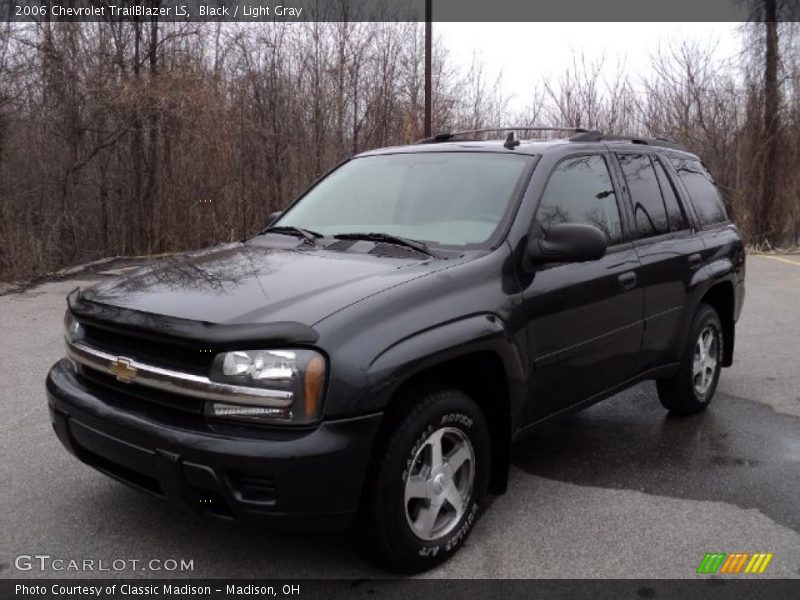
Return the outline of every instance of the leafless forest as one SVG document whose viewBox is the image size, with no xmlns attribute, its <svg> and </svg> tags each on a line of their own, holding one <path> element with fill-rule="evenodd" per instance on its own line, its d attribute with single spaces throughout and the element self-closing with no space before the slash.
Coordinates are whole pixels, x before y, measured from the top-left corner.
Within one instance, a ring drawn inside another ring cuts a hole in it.
<svg viewBox="0 0 800 600">
<path fill-rule="evenodd" d="M 372 147 L 415 141 L 423 134 L 423 26 L 415 23 L 180 24 L 138 21 L 126 23 L 39 24 L 0 24 L 0 280 L 24 279 L 105 256 L 147 254 L 193 248 L 244 237 L 262 227 L 267 213 L 284 206 L 309 183 L 346 156 Z M 709 47 L 685 44 L 666 48 L 652 58 L 653 71 L 643 79 L 632 79 L 621 64 L 614 78 L 600 77 L 601 56 L 575 56 L 574 64 L 559 77 L 546 81 L 518 82 L 529 108 L 513 115 L 497 84 L 476 64 L 466 73 L 452 62 L 439 39 L 434 44 L 433 131 L 497 125 L 557 124 L 672 138 L 700 154 L 721 185 L 749 242 L 764 247 L 797 243 L 800 233 L 800 32 L 797 23 L 754 23 L 741 25 L 742 53 L 729 62 L 718 62 Z"/>
</svg>

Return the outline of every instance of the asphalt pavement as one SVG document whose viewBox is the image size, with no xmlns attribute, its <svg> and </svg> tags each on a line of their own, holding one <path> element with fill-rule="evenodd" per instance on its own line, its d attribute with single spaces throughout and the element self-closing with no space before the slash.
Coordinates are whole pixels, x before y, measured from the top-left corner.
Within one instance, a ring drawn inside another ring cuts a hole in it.
<svg viewBox="0 0 800 600">
<path fill-rule="evenodd" d="M 423 576 L 438 578 L 692 578 L 705 552 L 770 552 L 775 555 L 762 577 L 800 577 L 800 280 L 800 256 L 748 256 L 747 291 L 744 312 L 738 326 L 735 365 L 723 371 L 717 395 L 709 410 L 694 418 L 671 417 L 660 407 L 653 383 L 642 384 L 566 420 L 547 426 L 515 446 L 509 491 L 494 499 L 461 551 L 452 560 Z M 50 428 L 43 383 L 48 367 L 62 355 L 62 321 L 67 291 L 103 276 L 95 272 L 0 295 L 0 577 L 159 577 L 362 578 L 386 577 L 353 550 L 346 534 L 276 534 L 233 525 L 179 511 L 109 479 L 67 455 Z M 121 571 L 18 570 L 19 555 L 44 555 L 67 560 L 142 561 Z M 192 561 L 192 571 L 163 571 L 167 559 Z M 163 570 L 141 569 L 154 558 Z"/>
</svg>

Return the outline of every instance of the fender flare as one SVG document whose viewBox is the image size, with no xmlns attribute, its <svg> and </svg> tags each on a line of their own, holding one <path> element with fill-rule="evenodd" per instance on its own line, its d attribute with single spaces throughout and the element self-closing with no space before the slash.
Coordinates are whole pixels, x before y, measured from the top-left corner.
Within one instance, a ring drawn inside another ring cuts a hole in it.
<svg viewBox="0 0 800 600">
<path fill-rule="evenodd" d="M 453 359 L 481 351 L 493 352 L 500 358 L 509 381 L 525 379 L 526 373 L 524 358 L 519 343 L 508 332 L 503 321 L 496 315 L 489 313 L 479 313 L 456 319 L 416 332 L 397 341 L 386 347 L 370 361 L 367 371 L 369 386 L 374 392 L 378 389 L 392 393 L 404 382 L 423 371 Z"/>
<path fill-rule="evenodd" d="M 689 333 L 689 325 L 701 302 L 714 287 L 721 285 L 730 286 L 732 307 L 730 318 L 723 314 L 719 315 L 722 322 L 725 342 L 723 349 L 723 360 L 722 365 L 726 367 L 732 365 L 735 340 L 735 322 L 737 313 L 740 307 L 737 306 L 737 285 L 736 268 L 733 261 L 728 258 L 721 258 L 706 265 L 695 273 L 690 282 L 691 297 L 687 309 L 684 328 L 681 333 L 681 348 L 685 347 Z"/>
</svg>

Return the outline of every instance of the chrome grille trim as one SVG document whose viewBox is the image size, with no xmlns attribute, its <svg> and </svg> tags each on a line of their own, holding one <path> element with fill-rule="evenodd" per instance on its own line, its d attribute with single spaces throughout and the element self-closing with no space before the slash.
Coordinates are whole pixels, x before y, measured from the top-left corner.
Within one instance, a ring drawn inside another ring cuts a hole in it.
<svg viewBox="0 0 800 600">
<path fill-rule="evenodd" d="M 116 376 L 111 366 L 118 361 L 123 360 L 136 371 L 135 379 L 131 383 L 181 395 L 242 405 L 284 408 L 292 405 L 294 396 L 292 392 L 281 390 L 274 390 L 215 382 L 204 376 L 177 371 L 143 363 L 127 357 L 114 355 L 80 343 L 67 341 L 67 356 L 76 363 L 112 376 Z M 122 386 L 129 383 L 121 381 Z"/>
</svg>

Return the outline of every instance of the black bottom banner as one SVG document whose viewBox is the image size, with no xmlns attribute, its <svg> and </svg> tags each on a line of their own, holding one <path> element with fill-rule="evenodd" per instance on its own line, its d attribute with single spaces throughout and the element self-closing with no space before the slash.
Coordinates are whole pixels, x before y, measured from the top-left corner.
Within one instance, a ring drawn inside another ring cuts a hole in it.
<svg viewBox="0 0 800 600">
<path fill-rule="evenodd" d="M 735 600 L 742 599 L 797 600 L 800 596 L 800 580 L 714 579 L 679 580 L 489 580 L 373 579 L 367 580 L 111 580 L 69 580 L 0 580 L 0 596 L 3 600 L 16 599 L 66 600 L 96 598 L 106 600 L 141 598 L 194 598 L 204 600 L 226 600 L 276 598 L 295 598 L 329 600 L 343 599 L 462 600 L 468 599 L 503 600 L 509 598 L 524 598 L 534 600 L 567 599 L 571 600 L 664 599 L 697 600 Z"/>
</svg>

